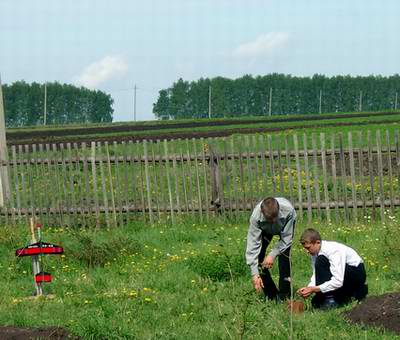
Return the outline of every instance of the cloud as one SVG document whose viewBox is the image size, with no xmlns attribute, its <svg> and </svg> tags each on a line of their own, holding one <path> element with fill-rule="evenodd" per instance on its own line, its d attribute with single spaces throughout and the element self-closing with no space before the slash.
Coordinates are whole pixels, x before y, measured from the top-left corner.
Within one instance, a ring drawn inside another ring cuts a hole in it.
<svg viewBox="0 0 400 340">
<path fill-rule="evenodd" d="M 253 41 L 247 42 L 240 45 L 232 52 L 235 57 L 246 58 L 252 58 L 265 57 L 271 55 L 271 53 L 284 46 L 285 46 L 289 39 L 289 34 L 286 32 L 271 32 L 259 36 Z"/>
<path fill-rule="evenodd" d="M 76 78 L 76 82 L 81 85 L 87 87 L 91 88 L 95 87 L 104 82 L 110 79 L 124 75 L 127 71 L 128 67 L 127 63 L 123 57 L 119 56 L 107 56 L 102 59 L 93 63 L 86 67 L 80 75 Z"/>
</svg>

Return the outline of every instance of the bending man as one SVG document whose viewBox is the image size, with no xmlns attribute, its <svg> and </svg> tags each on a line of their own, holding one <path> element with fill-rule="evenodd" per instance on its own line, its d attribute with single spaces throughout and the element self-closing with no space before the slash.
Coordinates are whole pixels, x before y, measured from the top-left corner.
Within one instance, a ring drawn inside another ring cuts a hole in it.
<svg viewBox="0 0 400 340">
<path fill-rule="evenodd" d="M 289 258 L 294 232 L 296 217 L 295 209 L 287 199 L 279 197 L 275 198 L 269 197 L 258 203 L 254 209 L 250 218 L 250 224 L 247 239 L 246 262 L 250 267 L 253 285 L 255 289 L 259 292 L 263 290 L 265 295 L 270 299 L 275 299 L 279 296 L 280 299 L 284 299 L 290 296 L 290 263 Z M 273 265 L 276 257 L 278 257 L 279 267 L 279 291 L 271 277 L 269 270 Z M 274 235 L 279 235 L 279 240 L 265 257 L 266 250 Z M 261 273 L 259 270 L 259 265 L 261 265 Z"/>
</svg>

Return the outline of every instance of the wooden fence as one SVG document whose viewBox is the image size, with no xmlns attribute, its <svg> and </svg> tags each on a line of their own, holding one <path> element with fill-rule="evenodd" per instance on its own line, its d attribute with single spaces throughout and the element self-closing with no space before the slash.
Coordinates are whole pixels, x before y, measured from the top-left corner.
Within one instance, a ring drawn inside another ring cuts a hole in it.
<svg viewBox="0 0 400 340">
<path fill-rule="evenodd" d="M 252 209 L 261 198 L 268 196 L 284 196 L 293 202 L 300 218 L 353 221 L 378 217 L 383 220 L 393 215 L 395 207 L 400 206 L 400 151 L 398 130 L 393 133 L 377 131 L 374 135 L 367 133 L 292 135 L 273 136 L 269 135 L 234 136 L 229 138 L 147 142 L 72 144 L 51 145 L 47 144 L 13 147 L 9 151 L 9 160 L 1 165 L 6 168 L 11 191 L 6 204 L 1 210 L 2 223 L 15 224 L 33 215 L 49 225 L 69 225 L 73 226 L 100 225 L 114 226 L 124 224 L 131 220 L 144 219 L 150 223 L 163 218 L 168 218 L 175 222 L 180 216 L 190 215 L 203 221 L 218 216 L 233 218 Z"/>
</svg>

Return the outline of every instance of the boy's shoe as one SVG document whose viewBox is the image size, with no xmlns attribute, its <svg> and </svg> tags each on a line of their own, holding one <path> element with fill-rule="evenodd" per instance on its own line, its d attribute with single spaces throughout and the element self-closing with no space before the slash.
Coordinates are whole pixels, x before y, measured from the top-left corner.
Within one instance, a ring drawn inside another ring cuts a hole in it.
<svg viewBox="0 0 400 340">
<path fill-rule="evenodd" d="M 365 298 L 368 294 L 368 285 L 366 282 L 363 287 L 363 294 L 361 298 L 361 300 Z"/>
<path fill-rule="evenodd" d="M 327 297 L 323 303 L 322 304 L 320 308 L 322 310 L 328 310 L 333 309 L 339 307 L 338 303 L 337 303 L 333 297 Z"/>
</svg>

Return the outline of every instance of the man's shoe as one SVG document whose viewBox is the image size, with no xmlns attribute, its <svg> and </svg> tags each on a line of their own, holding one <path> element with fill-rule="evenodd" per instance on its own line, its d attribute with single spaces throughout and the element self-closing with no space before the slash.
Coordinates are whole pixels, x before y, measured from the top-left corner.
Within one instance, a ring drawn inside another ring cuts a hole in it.
<svg viewBox="0 0 400 340">
<path fill-rule="evenodd" d="M 322 304 L 320 308 L 322 310 L 328 310 L 336 308 L 339 306 L 338 304 L 333 297 L 327 297 Z"/>
</svg>

